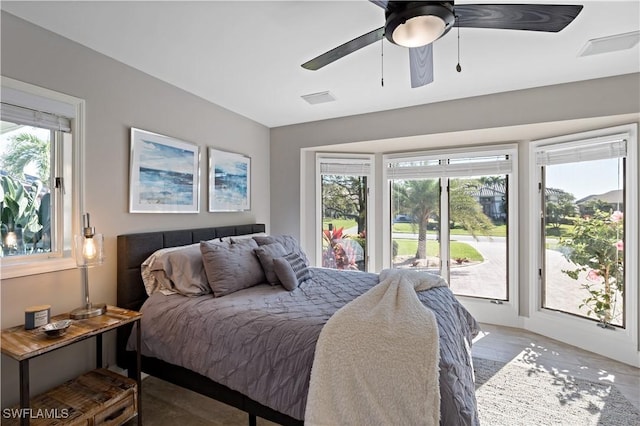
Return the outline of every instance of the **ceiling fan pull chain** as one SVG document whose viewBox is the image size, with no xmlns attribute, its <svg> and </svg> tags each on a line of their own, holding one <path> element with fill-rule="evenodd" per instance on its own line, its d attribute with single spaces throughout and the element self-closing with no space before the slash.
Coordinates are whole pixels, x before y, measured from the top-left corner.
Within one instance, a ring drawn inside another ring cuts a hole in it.
<svg viewBox="0 0 640 426">
<path fill-rule="evenodd" d="M 381 41 L 381 87 L 384 87 L 384 38 L 383 38 L 379 41 Z"/>
<path fill-rule="evenodd" d="M 457 46 L 458 62 L 456 66 L 456 68 L 457 72 L 461 72 L 462 70 L 460 63 L 460 27 L 458 24 L 457 31 Z M 456 20 L 460 17 L 456 16 Z"/>
</svg>

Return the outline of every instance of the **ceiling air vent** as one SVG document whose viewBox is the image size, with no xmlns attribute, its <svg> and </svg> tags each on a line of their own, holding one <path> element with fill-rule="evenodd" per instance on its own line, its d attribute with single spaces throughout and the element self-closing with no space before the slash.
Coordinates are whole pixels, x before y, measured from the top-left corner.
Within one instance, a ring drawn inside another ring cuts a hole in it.
<svg viewBox="0 0 640 426">
<path fill-rule="evenodd" d="M 311 105 L 317 104 L 331 102 L 336 100 L 334 96 L 328 91 L 323 91 L 325 92 L 321 92 L 300 96 Z"/>
<path fill-rule="evenodd" d="M 586 56 L 610 52 L 629 49 L 637 45 L 640 40 L 640 31 L 634 31 L 632 32 L 592 39 L 588 41 L 578 54 L 578 56 Z"/>
</svg>

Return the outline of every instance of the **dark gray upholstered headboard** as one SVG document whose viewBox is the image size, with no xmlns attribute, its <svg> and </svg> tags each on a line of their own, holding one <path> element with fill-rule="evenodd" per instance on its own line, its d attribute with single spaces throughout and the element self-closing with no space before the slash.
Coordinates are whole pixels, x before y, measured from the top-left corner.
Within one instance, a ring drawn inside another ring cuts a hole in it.
<svg viewBox="0 0 640 426">
<path fill-rule="evenodd" d="M 138 311 L 147 297 L 141 274 L 141 263 L 159 249 L 196 243 L 203 240 L 265 232 L 265 224 L 244 224 L 239 225 L 203 228 L 126 234 L 117 236 L 117 306 Z M 128 338 L 130 327 L 118 329 L 117 345 L 118 349 L 118 364 L 124 368 L 126 342 Z"/>
<path fill-rule="evenodd" d="M 138 311 L 147 297 L 141 275 L 141 263 L 157 250 L 164 248 L 186 245 L 216 238 L 265 232 L 265 224 L 244 224 L 240 225 L 192 229 L 150 232 L 121 235 L 117 236 L 117 306 Z"/>
</svg>

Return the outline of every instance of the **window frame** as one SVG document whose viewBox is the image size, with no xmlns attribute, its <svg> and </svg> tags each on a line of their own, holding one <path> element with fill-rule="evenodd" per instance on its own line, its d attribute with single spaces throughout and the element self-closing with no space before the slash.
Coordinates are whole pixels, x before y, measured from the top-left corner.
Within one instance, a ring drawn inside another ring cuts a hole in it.
<svg viewBox="0 0 640 426">
<path fill-rule="evenodd" d="M 366 263 L 368 272 L 375 271 L 376 259 L 372 242 L 375 241 L 375 230 L 372 224 L 375 223 L 375 159 L 373 155 L 369 154 L 357 154 L 323 153 L 317 152 L 315 156 L 315 164 L 316 168 L 315 179 L 316 208 L 315 215 L 315 259 L 316 265 L 322 265 L 322 238 L 317 231 L 322 229 L 322 163 L 337 164 L 342 164 L 349 169 L 350 167 L 357 168 L 361 167 L 367 171 L 356 175 L 367 177 L 367 201 L 366 250 L 367 256 Z"/>
<path fill-rule="evenodd" d="M 472 314 L 481 322 L 512 326 L 519 323 L 519 310 L 520 288 L 518 279 L 520 275 L 519 266 L 518 232 L 519 226 L 519 201 L 518 197 L 519 177 L 519 146 L 512 143 L 471 146 L 462 148 L 441 149 L 395 154 L 383 154 L 383 174 L 382 178 L 386 189 L 383 193 L 383 224 L 382 228 L 383 268 L 391 268 L 391 181 L 394 177 L 389 174 L 389 164 L 400 161 L 418 161 L 462 159 L 472 157 L 480 157 L 509 155 L 510 171 L 498 169 L 495 171 L 509 176 L 508 194 L 509 200 L 508 206 L 509 230 L 507 237 L 508 250 L 507 269 L 507 293 L 509 300 L 497 304 L 493 300 L 462 295 L 455 295 Z M 441 223 L 448 223 L 448 200 L 446 192 L 451 176 L 447 173 L 440 173 L 441 189 Z M 445 230 L 441 230 L 440 238 L 441 250 L 449 251 L 449 240 L 442 237 Z M 435 166 L 434 170 L 439 169 L 443 171 L 447 168 L 455 170 L 456 166 Z M 423 175 L 425 177 L 436 177 L 430 172 Z M 441 267 L 440 274 L 444 274 L 444 261 Z M 443 204 L 447 200 L 447 209 Z"/>
<path fill-rule="evenodd" d="M 638 234 L 638 196 L 639 192 L 638 169 L 640 162 L 637 145 L 638 124 L 625 125 L 534 141 L 530 144 L 529 155 L 529 181 L 530 194 L 529 237 L 535 247 L 530 251 L 529 300 L 529 318 L 525 320 L 527 329 L 550 337 L 636 366 L 639 361 L 638 347 L 640 339 L 639 315 L 640 293 L 638 282 L 638 260 L 639 255 Z M 536 154 L 543 146 L 558 145 L 574 145 L 622 134 L 626 134 L 627 144 L 625 183 L 625 289 L 624 328 L 605 329 L 597 326 L 597 322 L 566 313 L 552 310 L 542 307 L 542 282 L 541 269 L 543 265 L 541 242 L 542 233 L 540 215 L 542 201 L 538 189 L 538 185 L 542 178 L 541 169 L 536 163 Z"/>
<path fill-rule="evenodd" d="M 61 109 L 66 111 L 71 116 L 71 142 L 72 150 L 71 155 L 64 154 L 65 158 L 54 158 L 53 161 L 62 162 L 64 166 L 71 166 L 71 185 L 70 206 L 62 206 L 62 217 L 57 217 L 55 229 L 57 236 L 56 240 L 60 241 L 59 250 L 51 253 L 47 256 L 31 255 L 20 256 L 13 258 L 0 258 L 0 279 L 7 279 L 76 268 L 71 247 L 73 235 L 78 232 L 84 197 L 84 169 L 85 117 L 85 100 L 6 77 L 1 75 L 0 82 L 3 92 L 2 101 L 11 103 L 28 108 L 53 113 Z"/>
</svg>

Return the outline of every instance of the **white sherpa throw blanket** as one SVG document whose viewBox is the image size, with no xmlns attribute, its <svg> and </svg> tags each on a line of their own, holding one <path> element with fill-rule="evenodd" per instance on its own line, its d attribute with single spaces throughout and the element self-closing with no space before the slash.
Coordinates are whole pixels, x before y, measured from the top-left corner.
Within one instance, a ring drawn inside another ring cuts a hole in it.
<svg viewBox="0 0 640 426">
<path fill-rule="evenodd" d="M 393 269 L 380 272 L 380 283 L 336 312 L 323 327 L 316 346 L 305 413 L 305 424 L 314 426 L 363 425 L 438 425 L 440 416 L 439 364 L 439 336 L 435 315 L 419 301 L 416 292 L 447 285 L 446 281 L 438 276 L 423 272 Z"/>
</svg>

